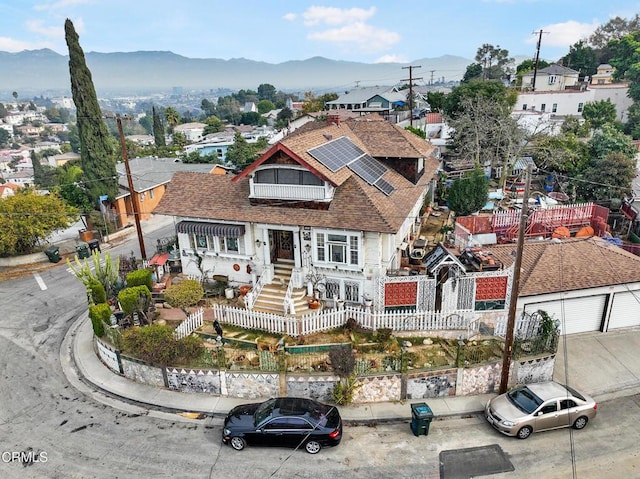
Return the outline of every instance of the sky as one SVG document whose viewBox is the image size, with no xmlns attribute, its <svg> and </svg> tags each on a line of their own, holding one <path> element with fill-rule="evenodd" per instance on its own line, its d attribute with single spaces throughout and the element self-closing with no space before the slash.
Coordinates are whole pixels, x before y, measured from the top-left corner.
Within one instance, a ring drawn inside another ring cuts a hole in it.
<svg viewBox="0 0 640 479">
<path fill-rule="evenodd" d="M 473 59 L 479 46 L 488 44 L 508 50 L 511 56 L 535 56 L 538 33 L 542 30 L 540 57 L 553 62 L 569 52 L 569 47 L 579 40 L 587 38 L 598 26 L 617 16 L 628 19 L 640 12 L 640 0 L 383 0 L 358 1 L 248 0 L 0 0 L 0 51 L 14 52 L 47 48 L 64 55 L 69 54 L 64 37 L 64 24 L 66 17 L 72 20 L 84 52 L 169 51 L 190 58 L 242 58 L 276 64 L 291 60 L 303 60 L 317 56 L 338 60 L 368 63 L 385 62 L 409 63 L 415 60 L 450 55 Z"/>
</svg>

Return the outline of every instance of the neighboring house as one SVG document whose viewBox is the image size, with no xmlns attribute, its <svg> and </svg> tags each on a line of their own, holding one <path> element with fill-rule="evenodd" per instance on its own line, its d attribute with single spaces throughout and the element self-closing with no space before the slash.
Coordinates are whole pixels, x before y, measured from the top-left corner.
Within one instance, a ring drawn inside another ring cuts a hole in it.
<svg viewBox="0 0 640 479">
<path fill-rule="evenodd" d="M 596 331 L 605 332 L 625 327 L 640 326 L 640 309 L 637 302 L 640 297 L 640 258 L 601 238 L 591 237 L 560 240 L 549 240 L 525 243 L 522 261 L 522 269 L 516 312 L 517 317 L 524 312 L 530 314 L 542 309 L 559 322 L 560 331 L 566 334 Z M 485 247 L 508 268 L 513 268 L 515 244 L 504 244 Z"/>
<path fill-rule="evenodd" d="M 126 139 L 131 141 L 138 145 L 145 146 L 155 145 L 155 139 L 153 135 L 128 135 L 127 134 Z"/>
<path fill-rule="evenodd" d="M 592 76 L 591 80 L 591 84 L 596 85 L 604 85 L 613 83 L 613 75 L 615 71 L 615 68 L 608 64 L 600 64 L 597 68 L 597 73 Z"/>
<path fill-rule="evenodd" d="M 18 185 L 11 183 L 7 183 L 3 184 L 0 184 L 0 199 L 2 199 L 15 194 L 19 187 Z"/>
<path fill-rule="evenodd" d="M 204 123 L 194 122 L 190 122 L 192 123 L 187 123 L 174 126 L 174 132 L 183 133 L 187 141 L 191 143 L 199 141 L 202 137 L 204 130 L 206 126 Z"/>
<path fill-rule="evenodd" d="M 548 91 L 522 92 L 518 94 L 518 98 L 513 110 L 512 115 L 517 118 L 530 113 L 543 114 L 550 114 L 552 121 L 555 117 L 560 122 L 567 116 L 581 116 L 585 104 L 589 102 L 608 100 L 616 106 L 617 120 L 626 121 L 629 108 L 633 102 L 628 96 L 628 83 L 615 83 L 601 85 L 590 85 L 584 89 L 580 90 Z M 556 131 L 555 127 L 551 130 Z"/>
<path fill-rule="evenodd" d="M 356 111 L 362 114 L 369 113 L 379 113 L 385 115 L 389 115 L 396 107 L 404 105 L 407 101 L 406 92 L 399 92 L 396 87 L 365 87 L 352 90 L 340 96 L 337 100 L 331 101 L 326 103 L 326 108 L 330 110 L 337 109 L 344 109 Z"/>
<path fill-rule="evenodd" d="M 21 167 L 21 168 L 9 173 L 3 175 L 6 182 L 15 184 L 21 187 L 26 187 L 34 185 L 34 175 L 33 168 L 29 167 Z"/>
<path fill-rule="evenodd" d="M 226 154 L 229 147 L 235 143 L 235 134 L 239 132 L 248 143 L 256 143 L 259 139 L 263 137 L 270 141 L 276 133 L 271 127 L 259 127 L 248 125 L 243 126 L 237 126 L 232 129 L 228 129 L 223 132 L 213 133 L 208 135 L 200 141 L 185 146 L 184 153 L 189 154 L 197 151 L 200 157 L 214 154 L 223 164 L 226 160 Z"/>
<path fill-rule="evenodd" d="M 561 65 L 555 64 L 539 70 L 534 74 L 533 70 L 522 75 L 522 81 L 521 90 L 526 91 L 562 91 L 568 88 L 574 88 L 578 86 L 579 72 L 570 68 L 565 67 Z M 535 78 L 535 86 L 534 83 L 534 76 Z"/>
<path fill-rule="evenodd" d="M 307 275 L 316 271 L 323 279 L 322 299 L 361 304 L 371 297 L 379 308 L 385 309 L 384 279 L 387 271 L 400 269 L 407 246 L 421 220 L 421 210 L 430 200 L 439 163 L 432 155 L 434 147 L 425 140 L 380 118 L 363 118 L 358 121 L 310 123 L 282 139 L 236 177 L 177 172 L 154 213 L 175 216 L 183 270 L 186 274 L 226 276 L 232 285 L 251 284 L 254 290 L 246 296 L 248 307 L 279 312 L 299 312 L 306 307 Z M 267 292 L 272 295 L 270 302 L 263 298 Z"/>
<path fill-rule="evenodd" d="M 50 166 L 54 167 L 58 167 L 63 165 L 70 161 L 76 161 L 81 159 L 81 155 L 79 153 L 71 152 L 64 153 L 55 155 L 48 157 L 47 158 Z"/>
<path fill-rule="evenodd" d="M 4 123 L 1 119 L 0 122 L 0 127 L 9 133 L 9 139 L 12 140 L 14 136 L 14 129 L 13 125 L 6 123 Z"/>
<path fill-rule="evenodd" d="M 116 168 L 118 173 L 119 193 L 112 205 L 112 213 L 116 218 L 119 229 L 134 222 L 133 212 L 138 211 L 140 221 L 150 218 L 152 211 L 161 199 L 174 173 L 184 171 L 211 173 L 216 169 L 218 174 L 227 174 L 224 169 L 219 169 L 218 165 L 208 164 L 185 164 L 174 158 L 162 158 L 146 157 L 129 160 L 129 165 L 134 192 L 133 200 L 136 207 L 131 203 L 132 199 L 124 163 L 117 163 Z"/>
<path fill-rule="evenodd" d="M 256 104 L 253 102 L 246 102 L 244 105 L 243 112 L 245 113 L 254 112 L 258 112 Z"/>
</svg>

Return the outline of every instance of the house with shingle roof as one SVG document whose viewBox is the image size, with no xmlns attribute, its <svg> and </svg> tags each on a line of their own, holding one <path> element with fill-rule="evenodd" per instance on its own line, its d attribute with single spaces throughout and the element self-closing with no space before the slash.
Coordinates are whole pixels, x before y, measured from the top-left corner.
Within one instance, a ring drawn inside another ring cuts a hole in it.
<svg viewBox="0 0 640 479">
<path fill-rule="evenodd" d="M 308 292 L 308 274 L 314 272 L 321 278 L 321 297 L 325 300 L 362 304 L 367 297 L 377 299 L 379 308 L 385 305 L 380 280 L 388 271 L 400 269 L 402 257 L 420 219 L 423 206 L 431 200 L 439 163 L 433 156 L 434 147 L 428 142 L 375 116 L 341 122 L 329 115 L 329 122 L 310 122 L 277 143 L 237 176 L 219 176 L 185 172 L 176 173 L 153 213 L 175 216 L 183 271 L 188 274 L 226 277 L 231 285 L 250 284 L 254 291 L 246 296 L 249 307 L 276 312 L 299 312 L 307 307 L 304 297 Z"/>
<path fill-rule="evenodd" d="M 554 64 L 547 67 L 540 69 L 536 72 L 530 71 L 522 75 L 522 81 L 521 90 L 526 91 L 534 90 L 537 91 L 561 91 L 569 88 L 573 88 L 578 85 L 579 77 L 579 72 L 570 68 L 558 64 Z"/>
<path fill-rule="evenodd" d="M 343 109 L 356 111 L 362 114 L 371 113 L 378 113 L 387 115 L 396 108 L 407 103 L 406 92 L 401 92 L 395 87 L 383 87 L 375 86 L 357 88 L 346 92 L 337 99 L 326 103 L 326 108 L 330 110 L 335 109 Z"/>
<path fill-rule="evenodd" d="M 559 322 L 560 331 L 567 334 L 593 331 L 604 332 L 626 327 L 640 326 L 640 257 L 626 251 L 612 242 L 605 239 L 595 236 L 586 238 L 551 239 L 542 241 L 526 241 L 523 247 L 522 265 L 516 310 L 516 317 L 542 310 Z M 484 247 L 509 270 L 513 269 L 516 244 L 501 244 Z"/>
<path fill-rule="evenodd" d="M 118 175 L 119 192 L 112 205 L 112 213 L 116 219 L 118 227 L 124 227 L 134 222 L 134 211 L 138 212 L 141 221 L 149 219 L 152 211 L 161 199 L 174 173 L 181 171 L 193 171 L 211 174 L 226 174 L 228 170 L 221 165 L 188 163 L 183 163 L 175 158 L 142 157 L 129 160 L 133 193 L 130 190 L 125 163 L 117 163 L 116 168 Z"/>
</svg>

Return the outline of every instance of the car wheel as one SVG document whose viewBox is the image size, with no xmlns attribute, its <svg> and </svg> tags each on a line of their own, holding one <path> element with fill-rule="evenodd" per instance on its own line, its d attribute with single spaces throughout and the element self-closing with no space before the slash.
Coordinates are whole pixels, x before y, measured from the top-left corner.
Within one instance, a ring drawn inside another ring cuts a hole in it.
<svg viewBox="0 0 640 479">
<path fill-rule="evenodd" d="M 307 452 L 311 454 L 315 454 L 319 452 L 321 449 L 321 445 L 316 441 L 311 440 L 313 441 L 309 441 L 305 444 L 305 448 Z"/>
<path fill-rule="evenodd" d="M 243 450 L 246 446 L 246 441 L 241 437 L 233 436 L 230 441 L 230 445 L 236 450 L 238 451 Z"/>
<path fill-rule="evenodd" d="M 584 416 L 580 416 L 582 417 L 577 418 L 573 424 L 574 429 L 582 429 L 586 426 L 588 422 L 588 418 Z"/>
<path fill-rule="evenodd" d="M 518 431 L 517 436 L 520 439 L 525 439 L 529 437 L 533 431 L 531 427 L 527 426 L 525 426 Z"/>
</svg>

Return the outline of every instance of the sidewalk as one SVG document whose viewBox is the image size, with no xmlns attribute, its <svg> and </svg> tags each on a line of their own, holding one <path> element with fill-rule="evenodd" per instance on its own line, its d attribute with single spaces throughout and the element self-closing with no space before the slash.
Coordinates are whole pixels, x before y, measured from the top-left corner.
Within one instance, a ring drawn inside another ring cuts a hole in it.
<svg viewBox="0 0 640 479">
<path fill-rule="evenodd" d="M 236 405 L 257 400 L 178 392 L 137 383 L 111 372 L 98 358 L 93 349 L 91 324 L 85 314 L 76 320 L 68 332 L 62 344 L 60 355 L 64 372 L 74 387 L 92 395 L 98 395 L 98 400 L 104 402 L 105 396 L 113 401 L 112 406 L 137 412 L 152 410 L 173 414 L 192 413 L 221 418 Z M 559 348 L 553 380 L 569 384 L 601 401 L 640 393 L 640 329 L 632 329 L 611 333 L 596 333 L 570 336 Z M 496 394 L 484 394 L 473 396 L 457 396 L 341 406 L 340 411 L 346 424 L 374 424 L 384 422 L 398 422 L 411 420 L 411 402 L 426 402 L 432 410 L 435 418 L 458 417 L 482 412 L 487 401 Z M 568 379 L 565 375 L 564 347 L 569 353 L 566 363 L 570 372 Z"/>
<path fill-rule="evenodd" d="M 177 392 L 140 384 L 113 373 L 99 360 L 93 349 L 91 323 L 84 314 L 74 324 L 69 330 L 63 342 L 61 350 L 61 360 L 65 374 L 74 387 L 92 394 L 96 392 L 124 402 L 128 405 L 172 413 L 201 413 L 209 416 L 224 417 L 230 409 L 239 404 L 257 401 L 244 398 L 232 398 L 201 394 Z M 427 402 L 436 417 L 458 416 L 482 412 L 484 405 L 494 394 L 482 395 L 464 397 L 460 396 L 434 399 L 424 399 L 342 406 L 340 410 L 345 423 L 351 424 L 408 421 L 411 417 L 410 402 Z"/>
</svg>

